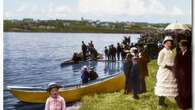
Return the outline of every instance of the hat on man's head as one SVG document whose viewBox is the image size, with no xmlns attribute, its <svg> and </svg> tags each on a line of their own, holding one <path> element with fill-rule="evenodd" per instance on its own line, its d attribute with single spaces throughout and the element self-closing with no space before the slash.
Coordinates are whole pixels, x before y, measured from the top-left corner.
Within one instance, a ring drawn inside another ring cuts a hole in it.
<svg viewBox="0 0 195 110">
<path fill-rule="evenodd" d="M 58 84 L 54 82 L 52 82 L 48 84 L 48 86 L 47 91 L 50 92 L 52 90 L 50 89 L 57 88 L 58 89 L 62 87 L 63 86 L 61 86 Z"/>
<path fill-rule="evenodd" d="M 173 38 L 170 36 L 165 36 L 164 41 L 163 39 L 163 44 L 167 41 L 173 41 Z"/>
</svg>

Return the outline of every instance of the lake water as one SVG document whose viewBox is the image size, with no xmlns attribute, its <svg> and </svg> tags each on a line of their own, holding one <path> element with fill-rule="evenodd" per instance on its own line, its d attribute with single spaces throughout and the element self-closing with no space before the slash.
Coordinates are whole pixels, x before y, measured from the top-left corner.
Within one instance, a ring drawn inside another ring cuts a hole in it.
<svg viewBox="0 0 195 110">
<path fill-rule="evenodd" d="M 7 91 L 6 90 L 6 86 L 10 85 L 33 86 L 38 86 L 45 87 L 50 82 L 57 82 L 63 85 L 75 84 L 80 83 L 80 70 L 83 65 L 93 66 L 97 72 L 101 79 L 102 78 L 108 76 L 115 73 L 120 70 L 122 66 L 121 62 L 109 64 L 102 62 L 86 62 L 79 64 L 72 65 L 61 67 L 60 65 L 63 61 L 72 57 L 73 52 L 79 52 L 81 48 L 81 41 L 84 41 L 86 43 L 93 41 L 95 46 L 99 53 L 104 53 L 104 47 L 113 43 L 116 47 L 117 42 L 121 42 L 124 36 L 128 34 L 117 34 L 83 33 L 9 33 L 5 32 L 4 35 L 4 110 L 43 110 L 44 106 L 43 104 L 28 104 L 20 102 Z M 137 42 L 138 38 L 140 37 L 139 34 L 131 34 L 131 42 Z"/>
</svg>

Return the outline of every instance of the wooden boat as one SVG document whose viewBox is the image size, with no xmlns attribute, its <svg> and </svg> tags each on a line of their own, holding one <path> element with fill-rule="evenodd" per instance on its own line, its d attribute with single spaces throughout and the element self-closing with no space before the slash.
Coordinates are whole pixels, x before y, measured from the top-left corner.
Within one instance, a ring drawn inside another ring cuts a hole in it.
<svg viewBox="0 0 195 110">
<path fill-rule="evenodd" d="M 62 67 L 67 65 L 76 64 L 83 62 L 86 62 L 83 60 L 82 60 L 77 63 L 76 63 L 71 59 L 67 60 L 66 60 L 62 63 L 61 64 Z M 97 60 L 99 60 L 103 59 L 103 55 L 101 54 L 99 54 L 97 58 Z M 93 59 L 90 59 L 90 58 L 86 60 L 87 61 L 93 61 Z"/>
<path fill-rule="evenodd" d="M 72 102 L 80 100 L 83 96 L 87 95 L 91 95 L 97 93 L 104 93 L 117 91 L 123 89 L 125 84 L 125 77 L 123 73 L 117 73 L 119 74 L 112 75 L 108 77 L 101 79 L 97 79 L 96 81 L 90 82 L 86 84 L 82 85 L 77 85 L 66 87 L 60 89 L 60 94 L 66 101 L 67 102 Z M 8 86 L 8 89 L 11 93 L 14 96 L 19 100 L 24 102 L 33 103 L 45 103 L 48 96 L 49 96 L 48 92 L 44 89 L 39 87 L 24 87 L 12 86 Z"/>
</svg>

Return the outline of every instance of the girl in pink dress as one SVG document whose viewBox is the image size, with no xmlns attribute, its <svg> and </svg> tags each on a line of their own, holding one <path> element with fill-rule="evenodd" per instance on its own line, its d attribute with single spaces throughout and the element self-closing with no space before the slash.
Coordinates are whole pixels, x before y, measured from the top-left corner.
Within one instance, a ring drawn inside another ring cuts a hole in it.
<svg viewBox="0 0 195 110">
<path fill-rule="evenodd" d="M 66 110 L 66 106 L 64 98 L 59 95 L 59 88 L 62 87 L 55 83 L 50 83 L 48 86 L 47 92 L 48 91 L 50 95 L 47 100 L 45 106 L 45 110 Z"/>
</svg>

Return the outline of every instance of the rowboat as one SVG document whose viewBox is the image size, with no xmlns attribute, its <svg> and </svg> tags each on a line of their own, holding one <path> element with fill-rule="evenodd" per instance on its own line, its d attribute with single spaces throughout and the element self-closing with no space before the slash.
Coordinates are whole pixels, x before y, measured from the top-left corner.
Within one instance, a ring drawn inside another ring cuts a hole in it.
<svg viewBox="0 0 195 110">
<path fill-rule="evenodd" d="M 124 73 L 121 72 L 101 79 L 98 79 L 95 81 L 90 82 L 86 84 L 80 85 L 67 86 L 62 88 L 59 90 L 60 94 L 66 101 L 66 102 L 70 102 L 79 101 L 83 96 L 88 95 L 92 95 L 96 93 L 106 93 L 111 92 L 118 91 L 124 88 L 125 82 L 125 77 Z M 19 100 L 23 102 L 32 103 L 45 103 L 47 98 L 49 95 L 45 88 L 37 87 L 31 87 L 13 86 L 7 86 L 8 89 L 11 93 L 14 96 Z"/>
<path fill-rule="evenodd" d="M 90 59 L 90 58 L 86 60 L 82 60 L 76 63 L 71 59 L 66 60 L 61 63 L 61 67 L 73 64 L 76 64 L 81 63 L 87 61 L 93 61 L 93 59 Z M 97 61 L 103 59 L 103 55 L 101 54 L 100 53 L 97 57 L 97 60 L 94 61 Z"/>
</svg>

